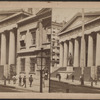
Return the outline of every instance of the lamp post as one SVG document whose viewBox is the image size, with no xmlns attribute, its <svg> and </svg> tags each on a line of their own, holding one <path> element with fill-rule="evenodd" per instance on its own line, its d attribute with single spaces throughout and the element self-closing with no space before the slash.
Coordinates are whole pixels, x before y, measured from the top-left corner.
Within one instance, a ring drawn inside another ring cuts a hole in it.
<svg viewBox="0 0 100 100">
<path fill-rule="evenodd" d="M 82 78 L 83 80 L 81 84 L 84 85 L 84 54 L 85 56 L 84 51 L 84 44 L 85 46 L 84 41 L 85 41 L 84 38 L 84 8 L 82 8 L 82 42 L 81 46 L 82 44 L 81 48 L 82 46 L 81 57 L 82 55 L 81 60 L 82 73 Z"/>
<path fill-rule="evenodd" d="M 43 65 L 44 61 L 43 63 L 43 58 L 46 58 L 44 57 L 43 56 L 43 48 L 41 48 L 40 52 L 40 56 L 37 56 L 37 66 L 41 66 L 39 67 L 38 68 L 40 72 L 40 92 L 42 93 L 43 92 L 42 87 L 42 85 L 43 81 L 42 83 L 43 79 L 42 81 L 43 76 L 43 72 L 45 65 Z"/>
<path fill-rule="evenodd" d="M 44 92 L 43 91 L 42 84 L 43 82 L 42 78 L 43 80 L 43 71 L 47 68 L 48 68 L 48 70 L 50 71 L 50 69 L 49 70 L 50 67 L 49 65 L 49 68 L 47 66 L 46 63 L 49 64 L 47 63 L 51 63 L 45 59 L 48 59 L 48 56 L 43 52 L 43 48 L 41 48 L 39 56 L 37 56 L 37 66 L 40 72 L 40 93 Z M 49 71 L 49 81 L 50 81 L 50 73 Z M 50 84 L 49 85 L 50 87 Z M 50 89 L 49 90 L 50 92 Z"/>
</svg>

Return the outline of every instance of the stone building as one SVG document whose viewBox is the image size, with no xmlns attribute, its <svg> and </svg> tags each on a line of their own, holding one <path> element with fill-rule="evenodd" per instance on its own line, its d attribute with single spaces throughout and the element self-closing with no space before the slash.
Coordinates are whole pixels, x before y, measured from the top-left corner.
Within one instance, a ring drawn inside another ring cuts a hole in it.
<svg viewBox="0 0 100 100">
<path fill-rule="evenodd" d="M 39 71 L 41 66 L 40 61 L 40 60 L 36 57 L 41 56 L 41 48 L 43 48 L 43 66 L 44 70 L 48 72 L 50 61 L 50 51 L 51 35 L 51 9 L 49 8 L 44 8 L 40 10 L 35 16 L 31 16 L 18 22 L 18 26 L 17 43 L 17 73 L 18 77 L 20 74 L 22 77 L 24 76 L 28 77 L 26 78 L 28 79 L 30 75 L 34 75 L 32 76 L 38 78 L 40 77 L 39 74 L 40 73 Z"/>
<path fill-rule="evenodd" d="M 7 77 L 11 72 L 12 74 L 11 70 L 16 68 L 16 54 L 17 50 L 16 52 L 17 44 L 17 23 L 18 21 L 31 15 L 30 13 L 23 11 L 25 10 L 19 9 L 17 10 L 1 11 L 0 12 L 0 78 L 1 80 L 4 74 Z"/>
<path fill-rule="evenodd" d="M 60 53 L 59 48 L 59 40 L 58 33 L 61 29 L 63 25 L 62 23 L 59 23 L 52 21 L 52 30 L 51 43 L 51 49 L 52 53 L 51 58 L 52 56 L 52 67 L 58 67 L 59 65 L 59 51 Z"/>
<path fill-rule="evenodd" d="M 71 72 L 75 75 L 75 79 L 79 79 L 80 76 L 82 71 L 82 53 L 82 21 L 82 15 L 81 13 L 77 13 L 72 19 L 68 21 L 64 28 L 59 32 L 60 42 L 60 67 L 66 67 L 66 74 L 68 71 L 69 66 L 68 61 L 69 54 L 70 52 L 73 58 L 73 65 L 71 67 L 73 68 L 73 72 Z M 100 12 L 88 12 L 90 13 L 85 13 L 84 22 L 84 54 L 84 76 L 85 80 L 89 80 L 90 76 L 94 77 L 93 78 L 93 80 L 96 76 L 99 80 L 100 72 L 100 68 L 99 70 L 100 62 L 100 46 L 99 48 L 100 42 Z"/>
</svg>

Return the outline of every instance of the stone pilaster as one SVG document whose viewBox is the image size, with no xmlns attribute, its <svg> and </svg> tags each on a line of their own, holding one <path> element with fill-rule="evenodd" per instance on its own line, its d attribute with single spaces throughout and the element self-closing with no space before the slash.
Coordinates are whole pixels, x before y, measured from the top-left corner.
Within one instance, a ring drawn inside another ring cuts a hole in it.
<svg viewBox="0 0 100 100">
<path fill-rule="evenodd" d="M 41 48 L 42 47 L 43 37 L 43 29 L 42 20 L 39 20 L 39 40 L 40 38 L 39 42 Z"/>
</svg>

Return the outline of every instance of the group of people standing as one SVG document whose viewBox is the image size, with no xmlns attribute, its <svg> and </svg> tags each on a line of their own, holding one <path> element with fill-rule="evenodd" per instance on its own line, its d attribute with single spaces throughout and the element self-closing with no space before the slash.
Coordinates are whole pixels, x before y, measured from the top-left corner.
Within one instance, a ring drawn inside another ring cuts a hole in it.
<svg viewBox="0 0 100 100">
<path fill-rule="evenodd" d="M 23 86 L 26 88 L 26 76 L 23 77 L 23 79 L 20 75 L 19 77 L 19 86 Z M 33 78 L 31 74 L 29 78 L 30 88 L 32 86 Z M 23 81 L 23 85 L 22 84 Z"/>
</svg>

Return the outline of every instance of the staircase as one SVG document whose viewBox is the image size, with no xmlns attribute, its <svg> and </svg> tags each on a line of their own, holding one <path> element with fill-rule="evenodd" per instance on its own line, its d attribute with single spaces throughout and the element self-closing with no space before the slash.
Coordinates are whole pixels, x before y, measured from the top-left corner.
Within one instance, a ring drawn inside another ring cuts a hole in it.
<svg viewBox="0 0 100 100">
<path fill-rule="evenodd" d="M 69 79 L 72 79 L 72 74 L 74 75 L 75 79 L 76 80 L 80 80 L 81 72 L 81 67 L 74 67 L 73 72 L 71 75 L 69 75 Z M 89 81 L 91 74 L 91 67 L 84 67 L 84 79 L 85 81 Z M 56 77 L 56 74 L 60 71 L 66 71 L 66 67 L 61 67 L 59 68 L 52 73 L 51 72 L 51 77 Z"/>
<path fill-rule="evenodd" d="M 51 73 L 51 77 L 56 77 L 56 74 L 60 71 L 66 71 L 66 67 L 61 67 L 59 68 L 53 72 Z"/>
</svg>

